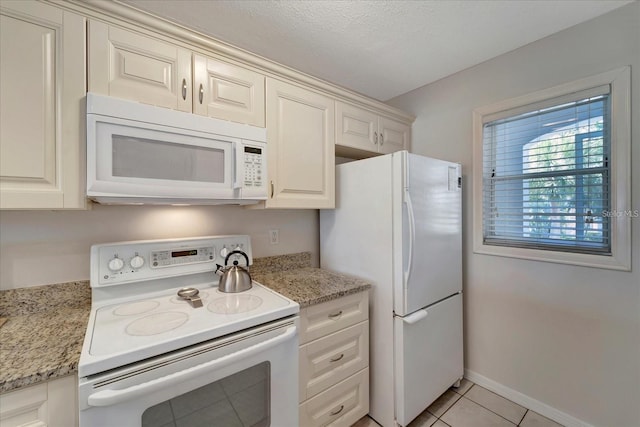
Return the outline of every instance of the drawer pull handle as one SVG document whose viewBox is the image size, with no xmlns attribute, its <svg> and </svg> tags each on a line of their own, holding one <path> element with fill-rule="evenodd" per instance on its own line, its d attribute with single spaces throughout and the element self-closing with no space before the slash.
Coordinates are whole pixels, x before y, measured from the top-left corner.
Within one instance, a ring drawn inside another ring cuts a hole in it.
<svg viewBox="0 0 640 427">
<path fill-rule="evenodd" d="M 204 89 L 202 84 L 200 84 L 199 91 L 199 103 L 201 104 L 203 103 Z"/>
<path fill-rule="evenodd" d="M 330 416 L 334 416 L 340 413 L 344 409 L 344 405 L 341 405 L 339 409 L 337 411 L 331 412 L 330 411 Z"/>
<path fill-rule="evenodd" d="M 183 100 L 186 100 L 187 90 L 187 85 L 186 80 L 187 79 L 183 78 L 182 85 L 182 96 Z"/>
<path fill-rule="evenodd" d="M 330 314 L 327 316 L 330 318 L 335 318 L 341 315 L 343 312 L 341 309 L 339 312 Z"/>
<path fill-rule="evenodd" d="M 330 359 L 330 362 L 336 362 L 340 360 L 344 357 L 344 356 L 343 352 L 341 355 L 336 358 L 334 358 Z"/>
</svg>

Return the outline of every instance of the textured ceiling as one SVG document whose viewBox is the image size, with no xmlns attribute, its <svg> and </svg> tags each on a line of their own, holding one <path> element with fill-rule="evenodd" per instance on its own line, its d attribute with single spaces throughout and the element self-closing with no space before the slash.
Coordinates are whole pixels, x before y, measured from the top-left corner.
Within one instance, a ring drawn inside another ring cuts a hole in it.
<svg viewBox="0 0 640 427">
<path fill-rule="evenodd" d="M 609 0 L 500 1 L 410 1 L 398 0 L 392 1 L 256 0 L 124 0 L 132 5 L 281 63 L 380 100 L 386 100 L 612 10 L 630 2 Z"/>
</svg>

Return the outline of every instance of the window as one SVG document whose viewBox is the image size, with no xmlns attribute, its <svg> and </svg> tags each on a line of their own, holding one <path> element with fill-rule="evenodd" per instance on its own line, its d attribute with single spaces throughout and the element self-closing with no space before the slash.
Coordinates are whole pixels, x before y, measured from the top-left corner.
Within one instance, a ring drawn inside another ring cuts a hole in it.
<svg viewBox="0 0 640 427">
<path fill-rule="evenodd" d="M 474 213 L 474 246 L 475 252 L 620 269 L 630 269 L 630 215 L 616 215 L 629 211 L 629 150 L 630 146 L 629 97 L 629 70 L 626 68 L 474 111 Z"/>
<path fill-rule="evenodd" d="M 610 139 L 609 86 L 600 90 L 605 93 L 592 96 L 577 95 L 573 102 L 558 101 L 555 105 L 492 121 L 483 125 L 483 236 L 485 244 L 510 246 L 514 245 L 567 251 L 609 253 L 610 222 L 603 212 L 610 210 L 609 197 L 609 153 Z"/>
</svg>

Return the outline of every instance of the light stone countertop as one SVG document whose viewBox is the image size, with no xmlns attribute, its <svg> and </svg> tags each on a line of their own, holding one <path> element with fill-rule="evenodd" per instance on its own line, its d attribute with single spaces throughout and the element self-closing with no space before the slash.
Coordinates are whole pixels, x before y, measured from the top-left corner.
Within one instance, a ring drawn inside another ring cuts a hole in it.
<svg viewBox="0 0 640 427">
<path fill-rule="evenodd" d="M 77 372 L 77 367 L 88 320 L 91 302 L 89 282 L 83 281 L 2 291 L 0 293 L 0 316 L 8 318 L 7 322 L 0 328 L 0 393 L 5 392 Z"/>
<path fill-rule="evenodd" d="M 311 267 L 311 253 L 306 252 L 294 254 L 269 257 L 255 259 L 251 271 L 252 279 L 285 296 L 297 302 L 302 308 L 345 296 L 368 290 L 371 286 L 369 282 L 362 279 L 323 269 Z"/>
<path fill-rule="evenodd" d="M 330 271 L 311 267 L 302 268 L 256 275 L 254 280 L 279 293 L 297 302 L 302 308 L 328 301 L 348 295 L 368 290 L 372 286 L 364 280 Z"/>
<path fill-rule="evenodd" d="M 0 394 L 44 381 L 76 373 L 91 306 L 91 293 L 88 281 L 66 283 L 0 291 L 0 316 L 9 319 L 0 329 Z M 364 291 L 370 288 L 370 284 L 362 279 L 312 267 L 310 252 L 260 258 L 255 258 L 251 270 L 252 279 L 299 303 L 301 308 L 338 298 L 347 295 Z"/>
</svg>

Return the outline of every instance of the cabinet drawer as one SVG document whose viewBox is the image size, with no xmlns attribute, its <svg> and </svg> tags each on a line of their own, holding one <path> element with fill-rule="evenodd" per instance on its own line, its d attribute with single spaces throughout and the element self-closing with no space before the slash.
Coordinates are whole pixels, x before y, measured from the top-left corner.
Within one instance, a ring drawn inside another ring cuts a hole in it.
<svg viewBox="0 0 640 427">
<path fill-rule="evenodd" d="M 337 427 L 342 426 L 349 427 L 369 412 L 369 369 L 366 368 L 336 385 L 307 401 L 299 406 L 300 426 L 304 427 L 333 426 Z"/>
<path fill-rule="evenodd" d="M 300 366 L 300 373 L 299 398 L 300 402 L 314 396 L 322 391 L 368 366 L 369 328 L 368 321 L 366 321 L 314 341 L 301 347 L 299 360 Z"/>
<path fill-rule="evenodd" d="M 308 307 L 301 311 L 300 322 L 300 344 L 304 344 L 313 340 L 368 319 L 368 292 L 362 292 L 357 294 L 347 296 L 334 300 Z"/>
</svg>

